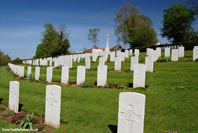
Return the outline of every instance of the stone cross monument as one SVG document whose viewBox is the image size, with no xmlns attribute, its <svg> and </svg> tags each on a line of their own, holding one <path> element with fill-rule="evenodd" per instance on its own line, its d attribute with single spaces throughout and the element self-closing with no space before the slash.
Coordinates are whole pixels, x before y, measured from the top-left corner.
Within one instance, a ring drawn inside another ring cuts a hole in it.
<svg viewBox="0 0 198 133">
<path fill-rule="evenodd" d="M 105 51 L 109 51 L 109 34 L 106 35 L 107 39 L 107 44 L 105 50 Z"/>
</svg>

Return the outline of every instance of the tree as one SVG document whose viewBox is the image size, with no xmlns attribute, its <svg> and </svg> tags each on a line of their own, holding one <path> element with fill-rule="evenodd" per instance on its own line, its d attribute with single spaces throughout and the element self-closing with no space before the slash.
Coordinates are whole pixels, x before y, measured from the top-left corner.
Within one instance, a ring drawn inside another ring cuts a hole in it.
<svg viewBox="0 0 198 133">
<path fill-rule="evenodd" d="M 155 44 L 157 41 L 156 35 L 157 37 L 157 35 L 155 31 L 152 27 L 152 20 L 148 17 L 140 13 L 140 9 L 137 7 L 130 4 L 123 3 L 125 4 L 121 7 L 119 9 L 116 14 L 116 18 L 114 20 L 116 24 L 115 27 L 115 33 L 117 37 L 117 41 L 122 41 L 126 47 L 127 42 L 128 43 L 129 43 L 131 48 L 142 46 Z M 140 41 L 143 40 L 145 41 Z"/>
<path fill-rule="evenodd" d="M 16 58 L 10 62 L 14 63 L 12 64 L 22 64 L 23 59 L 22 61 L 21 59 L 17 57 L 18 58 Z"/>
<path fill-rule="evenodd" d="M 189 41 L 190 37 L 190 31 L 192 27 L 192 23 L 195 19 L 195 12 L 192 10 L 186 7 L 183 3 L 184 2 L 178 3 L 177 2 L 172 4 L 168 8 L 163 10 L 164 15 L 163 18 L 162 25 L 163 23 L 163 28 L 161 28 L 162 36 L 162 37 L 166 37 L 174 43 L 182 42 L 187 41 Z"/>
<path fill-rule="evenodd" d="M 0 66 L 3 66 L 8 64 L 11 60 L 11 58 L 8 54 L 4 55 L 4 54 L 0 49 Z"/>
<path fill-rule="evenodd" d="M 65 25 L 59 25 L 58 30 L 58 31 L 56 30 L 52 24 L 46 24 L 44 25 L 45 31 L 42 33 L 43 37 L 43 38 L 41 42 L 37 47 L 37 49 L 34 58 L 40 58 L 51 57 L 55 57 L 55 56 L 69 53 L 69 49 L 70 45 L 69 41 L 68 36 L 69 33 L 66 33 L 66 29 Z"/>
<path fill-rule="evenodd" d="M 99 42 L 98 37 L 98 33 L 100 32 L 100 28 L 92 28 L 94 29 L 89 29 L 88 40 L 89 40 L 94 43 L 93 48 L 96 48 L 97 46 L 97 42 Z"/>
</svg>

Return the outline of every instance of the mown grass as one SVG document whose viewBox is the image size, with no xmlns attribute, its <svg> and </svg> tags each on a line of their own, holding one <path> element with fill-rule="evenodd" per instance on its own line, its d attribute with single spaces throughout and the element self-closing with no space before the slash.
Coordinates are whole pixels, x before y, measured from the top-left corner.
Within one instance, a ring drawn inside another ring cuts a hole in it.
<svg viewBox="0 0 198 133">
<path fill-rule="evenodd" d="M 111 132 L 116 130 L 118 115 L 118 97 L 120 92 L 138 92 L 146 95 L 146 104 L 144 130 L 145 133 L 152 133 L 156 132 L 158 133 L 168 131 L 176 131 L 180 133 L 194 133 L 198 132 L 198 89 L 198 62 L 191 62 L 192 55 L 192 51 L 188 51 L 184 54 L 191 54 L 189 57 L 185 57 L 188 62 L 162 62 L 154 64 L 154 73 L 146 73 L 146 85 L 149 86 L 146 90 L 139 88 L 135 89 L 131 88 L 127 90 L 108 89 L 96 88 L 90 88 L 74 87 L 62 86 L 61 109 L 61 120 L 69 123 L 54 131 L 55 132 L 78 132 L 82 133 L 93 132 L 99 133 L 104 132 Z M 23 104 L 22 109 L 43 116 L 45 112 L 45 92 L 46 84 L 29 82 L 24 80 L 18 80 L 20 83 L 20 104 Z M 8 104 L 9 81 L 17 80 L 9 74 L 5 67 L 0 67 L 0 98 L 3 98 L 2 103 Z M 108 74 L 108 82 L 113 82 L 121 84 L 133 83 L 133 74 L 124 72 L 110 72 Z M 91 70 L 87 71 L 86 82 L 94 83 L 96 80 L 96 71 Z M 54 69 L 53 81 L 60 80 L 60 69 Z M 70 70 L 70 81 L 75 81 L 76 77 L 75 62 L 74 65 L 74 69 Z M 45 80 L 46 73 L 45 68 L 41 68 L 41 79 Z M 129 62 L 123 63 L 124 69 L 130 68 Z M 108 67 L 112 67 L 114 65 L 109 62 Z M 95 67 L 98 66 L 96 62 Z M 94 68 L 93 62 L 92 67 Z M 3 128 L 1 124 L 0 127 Z"/>
</svg>

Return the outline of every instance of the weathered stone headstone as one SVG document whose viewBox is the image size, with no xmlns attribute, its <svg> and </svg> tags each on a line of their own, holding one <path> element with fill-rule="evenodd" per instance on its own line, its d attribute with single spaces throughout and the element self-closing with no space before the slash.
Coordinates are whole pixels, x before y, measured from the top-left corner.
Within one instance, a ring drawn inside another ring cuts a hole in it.
<svg viewBox="0 0 198 133">
<path fill-rule="evenodd" d="M 104 86 L 106 84 L 107 80 L 107 65 L 98 65 L 97 78 L 97 86 Z"/>
<path fill-rule="evenodd" d="M 193 53 L 193 60 L 194 62 L 197 58 L 198 60 L 198 46 L 194 46 Z"/>
<path fill-rule="evenodd" d="M 134 56 L 136 57 L 131 57 L 131 65 L 130 70 L 133 71 L 134 71 L 134 65 L 138 64 L 138 56 Z"/>
<path fill-rule="evenodd" d="M 85 66 L 78 66 L 77 69 L 77 85 L 78 85 L 82 84 L 85 80 L 85 76 L 86 72 Z"/>
<path fill-rule="evenodd" d="M 35 67 L 35 80 L 39 80 L 40 76 L 40 67 Z"/>
<path fill-rule="evenodd" d="M 171 61 L 178 61 L 178 56 L 179 52 L 178 54 L 178 49 L 172 49 L 172 52 Z"/>
<path fill-rule="evenodd" d="M 47 71 L 46 80 L 48 82 L 52 82 L 53 68 L 54 67 L 47 67 Z"/>
<path fill-rule="evenodd" d="M 119 57 L 115 57 L 115 64 L 114 62 L 115 66 L 114 64 L 114 70 L 121 70 L 121 58 Z"/>
<path fill-rule="evenodd" d="M 15 112 L 16 113 L 18 113 L 19 107 L 19 82 L 15 81 L 10 81 L 9 88 L 9 110 L 11 110 Z"/>
<path fill-rule="evenodd" d="M 111 52 L 110 57 L 110 61 L 112 61 L 110 62 L 115 61 L 115 51 Z"/>
<path fill-rule="evenodd" d="M 32 67 L 28 66 L 27 71 L 27 76 L 28 78 L 30 74 L 31 76 L 31 68 Z"/>
<path fill-rule="evenodd" d="M 169 48 L 165 48 L 165 57 L 170 57 L 170 46 Z"/>
<path fill-rule="evenodd" d="M 185 52 L 184 48 L 185 47 L 179 47 L 179 57 L 184 57 L 184 50 Z"/>
<path fill-rule="evenodd" d="M 47 85 L 46 88 L 46 92 L 45 109 L 45 124 L 51 126 L 55 128 L 59 128 L 60 126 L 60 119 L 61 103 L 61 87 L 56 85 Z"/>
<path fill-rule="evenodd" d="M 68 84 L 69 76 L 69 67 L 67 66 L 63 66 L 62 69 L 61 79 L 61 83 Z"/>
<path fill-rule="evenodd" d="M 145 102 L 146 96 L 142 94 L 133 92 L 123 92 L 119 94 L 119 102 L 118 119 L 118 129 L 117 133 L 143 133 L 144 131 L 144 125 L 145 107 Z"/>
<path fill-rule="evenodd" d="M 147 57 L 146 58 L 145 64 L 146 66 L 146 71 L 151 72 L 153 72 L 153 57 L 151 56 Z"/>
<path fill-rule="evenodd" d="M 136 64 L 138 65 L 134 65 L 134 69 L 133 80 L 133 88 L 140 87 L 141 87 L 145 88 L 145 84 L 146 72 L 146 66 L 143 64 Z"/>
</svg>

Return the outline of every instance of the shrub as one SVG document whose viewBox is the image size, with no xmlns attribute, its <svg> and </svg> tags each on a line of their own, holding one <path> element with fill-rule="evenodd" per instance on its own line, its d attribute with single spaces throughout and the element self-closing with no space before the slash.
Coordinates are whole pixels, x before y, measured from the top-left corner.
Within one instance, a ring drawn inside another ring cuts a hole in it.
<svg viewBox="0 0 198 133">
<path fill-rule="evenodd" d="M 24 119 L 25 115 L 24 113 L 19 113 L 15 114 L 12 118 L 12 119 L 11 123 L 15 124 L 19 124 L 21 121 L 22 120 Z"/>
<path fill-rule="evenodd" d="M 91 85 L 91 84 L 87 82 L 83 82 L 83 83 L 79 85 L 84 88 L 93 87 L 93 85 Z"/>
<path fill-rule="evenodd" d="M 111 88 L 112 87 L 111 84 L 106 84 L 105 83 L 104 88 Z"/>
<path fill-rule="evenodd" d="M 22 127 L 24 129 L 30 127 L 30 129 L 34 129 L 32 127 L 34 118 L 33 120 L 33 112 L 30 116 L 28 113 L 20 123 L 20 127 Z"/>
<path fill-rule="evenodd" d="M 5 108 L 4 107 L 0 107 L 0 110 L 5 110 Z"/>
<path fill-rule="evenodd" d="M 15 113 L 13 112 L 15 111 L 7 110 L 3 112 L 2 115 L 2 116 L 6 117 L 11 115 Z"/>
<path fill-rule="evenodd" d="M 42 131 L 45 127 L 45 125 L 40 125 L 37 127 L 38 131 Z"/>
<path fill-rule="evenodd" d="M 121 89 L 125 89 L 126 87 L 126 85 L 120 85 L 116 88 Z"/>
<path fill-rule="evenodd" d="M 27 75 L 27 79 L 32 80 L 33 78 L 32 74 L 28 74 L 30 75 Z"/>
</svg>

